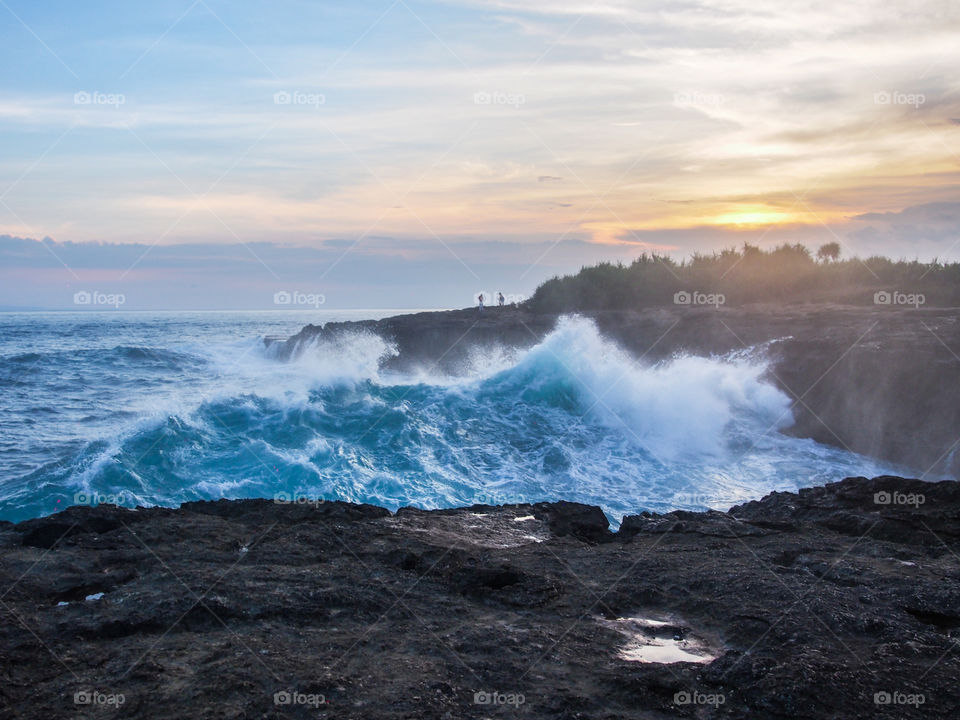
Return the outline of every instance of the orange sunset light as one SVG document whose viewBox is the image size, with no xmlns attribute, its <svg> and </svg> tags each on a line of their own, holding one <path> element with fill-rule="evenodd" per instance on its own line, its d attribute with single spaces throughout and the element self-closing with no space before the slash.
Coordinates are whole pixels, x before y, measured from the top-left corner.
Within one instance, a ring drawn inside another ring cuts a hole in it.
<svg viewBox="0 0 960 720">
<path fill-rule="evenodd" d="M 801 223 L 810 221 L 804 214 L 764 209 L 739 209 L 716 216 L 707 222 L 712 225 L 747 227 Z"/>
</svg>

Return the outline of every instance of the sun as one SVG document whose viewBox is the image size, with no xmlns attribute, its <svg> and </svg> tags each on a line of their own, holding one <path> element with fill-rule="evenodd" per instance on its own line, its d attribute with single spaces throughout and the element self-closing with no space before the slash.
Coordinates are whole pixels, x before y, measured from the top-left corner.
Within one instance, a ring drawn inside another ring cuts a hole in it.
<svg viewBox="0 0 960 720">
<path fill-rule="evenodd" d="M 797 215 L 785 212 L 760 209 L 751 210 L 740 210 L 722 214 L 713 218 L 711 224 L 731 226 L 751 227 L 792 223 L 798 221 Z"/>
</svg>

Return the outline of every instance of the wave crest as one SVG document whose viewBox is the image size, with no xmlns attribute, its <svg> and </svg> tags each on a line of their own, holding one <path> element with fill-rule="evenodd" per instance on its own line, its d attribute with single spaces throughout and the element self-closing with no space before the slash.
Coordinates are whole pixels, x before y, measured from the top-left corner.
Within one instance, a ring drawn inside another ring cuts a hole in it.
<svg viewBox="0 0 960 720">
<path fill-rule="evenodd" d="M 759 356 L 744 353 L 722 358 L 681 356 L 651 365 L 635 358 L 601 334 L 591 320 L 565 316 L 541 342 L 526 351 L 478 351 L 471 374 L 452 378 L 383 373 L 383 362 L 397 354 L 395 346 L 369 331 L 326 334 L 302 346 L 289 360 L 279 360 L 251 342 L 190 350 L 203 355 L 203 385 L 172 384 L 175 390 L 162 398 L 146 387 L 139 412 L 132 421 L 127 407 L 105 434 L 4 487 L 16 517 L 38 515 L 78 491 L 130 496 L 145 504 L 175 505 L 188 500 L 228 497 L 271 497 L 281 492 L 397 507 L 408 504 L 427 507 L 565 499 L 603 506 L 613 518 L 640 511 L 727 506 L 777 490 L 792 489 L 853 474 L 883 474 L 877 464 L 853 454 L 775 432 L 791 422 L 789 398 L 765 380 L 766 365 Z"/>
</svg>

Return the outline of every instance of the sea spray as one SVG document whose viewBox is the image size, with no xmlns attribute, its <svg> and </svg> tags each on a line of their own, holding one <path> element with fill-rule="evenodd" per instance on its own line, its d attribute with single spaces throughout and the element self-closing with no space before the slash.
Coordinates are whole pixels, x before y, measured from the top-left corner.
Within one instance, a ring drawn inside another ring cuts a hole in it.
<svg viewBox="0 0 960 720">
<path fill-rule="evenodd" d="M 78 497 L 122 496 L 126 505 L 177 505 L 185 500 L 296 495 L 378 504 L 393 509 L 408 504 L 427 508 L 565 499 L 602 506 L 613 520 L 643 510 L 722 508 L 778 490 L 819 484 L 849 475 L 879 474 L 888 468 L 860 456 L 778 432 L 792 423 L 789 398 L 767 381 L 762 351 L 715 358 L 681 356 L 653 364 L 634 357 L 603 336 L 590 320 L 568 316 L 531 349 L 477 348 L 454 376 L 428 368 L 405 374 L 384 370 L 384 361 L 397 353 L 390 342 L 368 331 L 344 332 L 305 343 L 289 359 L 279 359 L 253 337 L 211 343 L 174 343 L 172 333 L 143 345 L 132 343 L 44 358 L 96 385 L 96 393 L 78 399 L 68 410 L 94 419 L 72 426 L 76 435 L 40 453 L 27 470 L 9 474 L 1 487 L 3 518 L 15 520 L 60 510 Z"/>
<path fill-rule="evenodd" d="M 789 397 L 761 379 L 766 369 L 763 360 L 738 357 L 723 359 L 683 356 L 654 365 L 642 363 L 602 336 L 592 321 L 576 317 L 563 317 L 554 332 L 501 375 L 502 382 L 521 394 L 536 398 L 550 388 L 576 398 L 570 411 L 580 411 L 639 444 L 651 455 L 664 462 L 713 454 L 722 458 L 729 436 L 767 422 L 771 430 L 792 424 Z"/>
</svg>

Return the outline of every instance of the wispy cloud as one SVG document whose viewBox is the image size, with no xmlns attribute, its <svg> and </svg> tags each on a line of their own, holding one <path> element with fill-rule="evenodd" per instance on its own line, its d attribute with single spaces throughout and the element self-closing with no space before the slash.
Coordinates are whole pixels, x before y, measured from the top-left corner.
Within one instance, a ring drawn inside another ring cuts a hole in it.
<svg viewBox="0 0 960 720">
<path fill-rule="evenodd" d="M 451 249 L 479 238 L 531 244 L 574 238 L 581 242 L 636 244 L 636 233 L 665 233 L 731 224 L 729 235 L 743 232 L 745 218 L 776 225 L 762 240 L 771 243 L 805 229 L 809 243 L 818 242 L 825 222 L 842 226 L 852 216 L 955 200 L 960 152 L 960 79 L 952 71 L 960 60 L 960 5 L 940 2 L 811 1 L 785 6 L 760 6 L 740 0 L 693 0 L 683 3 L 481 0 L 395 4 L 364 2 L 339 5 L 278 2 L 266 9 L 247 0 L 152 8 L 133 14 L 99 3 L 50 13 L 22 0 L 10 4 L 28 27 L 11 27 L 0 53 L 25 71 L 5 77 L 0 112 L 0 193 L 13 184 L 0 207 L 0 232 L 65 240 L 152 244 L 279 241 L 307 245 L 338 236 L 360 249 L 371 235 L 399 240 L 436 236 Z M 932 249 L 905 233 L 884 234 L 882 244 L 905 256 Z M 78 92 L 106 101 L 76 101 Z M 69 128 L 74 128 L 51 152 L 47 149 Z"/>
</svg>

